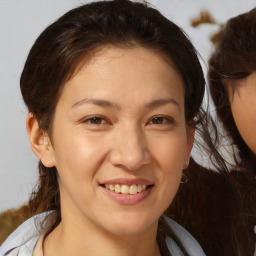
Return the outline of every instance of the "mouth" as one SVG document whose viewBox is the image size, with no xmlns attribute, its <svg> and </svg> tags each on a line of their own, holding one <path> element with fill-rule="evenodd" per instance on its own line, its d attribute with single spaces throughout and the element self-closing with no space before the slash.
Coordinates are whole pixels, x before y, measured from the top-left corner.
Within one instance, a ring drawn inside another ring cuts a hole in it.
<svg viewBox="0 0 256 256">
<path fill-rule="evenodd" d="M 142 178 L 132 179 L 125 179 L 121 178 L 119 179 L 113 179 L 99 184 L 101 188 L 102 188 L 106 195 L 119 204 L 124 205 L 135 205 L 145 200 L 152 192 L 152 188 L 156 185 L 152 182 L 148 180 Z"/>
<path fill-rule="evenodd" d="M 138 184 L 129 185 L 123 184 L 101 184 L 100 186 L 104 187 L 106 189 L 114 192 L 120 194 L 131 195 L 135 195 L 149 189 L 149 188 L 153 186 L 154 185 Z"/>
</svg>

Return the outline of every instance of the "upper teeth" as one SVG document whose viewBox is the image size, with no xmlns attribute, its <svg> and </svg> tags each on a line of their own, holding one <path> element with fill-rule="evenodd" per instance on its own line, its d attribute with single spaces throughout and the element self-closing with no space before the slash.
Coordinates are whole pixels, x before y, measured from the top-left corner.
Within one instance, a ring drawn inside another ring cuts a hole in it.
<svg viewBox="0 0 256 256">
<path fill-rule="evenodd" d="M 105 184 L 105 188 L 117 192 L 115 193 L 128 194 L 135 194 L 145 190 L 147 186 L 145 184 L 141 184 L 135 185 L 135 184 L 130 186 L 126 185 L 114 184 Z"/>
</svg>

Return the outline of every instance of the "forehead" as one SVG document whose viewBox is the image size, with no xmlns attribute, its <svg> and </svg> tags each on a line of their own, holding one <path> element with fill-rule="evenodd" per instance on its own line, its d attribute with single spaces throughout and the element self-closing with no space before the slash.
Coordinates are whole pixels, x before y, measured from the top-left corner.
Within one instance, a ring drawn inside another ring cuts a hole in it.
<svg viewBox="0 0 256 256">
<path fill-rule="evenodd" d="M 233 97 L 235 93 L 240 94 L 240 91 L 244 91 L 250 93 L 251 90 L 255 90 L 256 88 L 256 71 L 254 71 L 250 73 L 250 74 L 240 78 L 237 78 L 222 80 L 222 83 L 227 90 L 230 101 Z"/>
<path fill-rule="evenodd" d="M 184 87 L 183 80 L 172 61 L 157 52 L 150 49 L 139 47 L 126 49 L 110 47 L 106 47 L 98 50 L 88 59 L 82 61 L 79 67 L 71 79 L 68 80 L 64 88 L 64 95 L 68 91 L 78 98 L 81 93 L 89 97 L 96 96 L 103 96 L 114 97 L 115 92 L 123 95 L 121 96 L 126 98 L 128 94 L 135 97 L 139 95 L 141 100 L 147 97 L 153 97 L 154 94 L 158 95 L 162 97 L 169 94 L 176 95 L 184 95 Z"/>
<path fill-rule="evenodd" d="M 169 55 L 168 57 L 167 54 L 160 50 L 151 47 L 147 47 L 141 46 L 137 44 L 132 44 L 130 45 L 119 46 L 109 45 L 104 45 L 93 48 L 86 53 L 81 55 L 77 59 L 73 64 L 70 73 L 66 82 L 73 78 L 85 65 L 89 66 L 95 64 L 93 65 L 103 64 L 107 64 L 109 61 L 129 55 L 133 55 L 133 59 L 135 57 L 143 58 L 143 55 L 148 55 L 147 58 L 150 56 L 152 60 L 153 59 L 160 61 L 158 62 L 165 63 L 168 68 L 174 69 L 180 74 L 179 70 Z"/>
</svg>

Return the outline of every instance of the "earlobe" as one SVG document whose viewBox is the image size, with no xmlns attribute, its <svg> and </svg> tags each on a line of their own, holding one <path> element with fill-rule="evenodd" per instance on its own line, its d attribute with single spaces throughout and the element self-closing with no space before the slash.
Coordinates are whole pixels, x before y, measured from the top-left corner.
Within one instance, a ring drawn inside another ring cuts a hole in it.
<svg viewBox="0 0 256 256">
<path fill-rule="evenodd" d="M 189 165 L 190 159 L 190 155 L 189 155 L 186 160 L 183 166 L 183 170 L 187 169 Z"/>
<path fill-rule="evenodd" d="M 186 156 L 184 160 L 183 170 L 184 168 L 184 170 L 188 168 L 190 159 L 190 155 L 192 150 L 194 139 L 195 127 L 188 127 L 187 132 L 187 149 Z"/>
<path fill-rule="evenodd" d="M 35 116 L 31 113 L 29 113 L 27 117 L 26 124 L 27 131 L 29 138 L 30 144 L 32 149 L 35 154 L 41 161 L 45 167 L 51 167 L 55 166 L 54 153 L 50 139 L 47 133 L 43 131 L 39 128 L 38 122 Z"/>
</svg>

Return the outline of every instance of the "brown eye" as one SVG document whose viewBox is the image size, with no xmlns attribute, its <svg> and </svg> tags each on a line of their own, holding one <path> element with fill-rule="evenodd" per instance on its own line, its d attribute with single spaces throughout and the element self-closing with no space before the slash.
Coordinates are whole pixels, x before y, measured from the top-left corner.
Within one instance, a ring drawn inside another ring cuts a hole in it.
<svg viewBox="0 0 256 256">
<path fill-rule="evenodd" d="M 108 123 L 104 118 L 96 116 L 95 116 L 88 118 L 83 121 L 84 123 L 95 124 L 95 125 L 108 124 Z"/>
<path fill-rule="evenodd" d="M 101 124 L 103 119 L 99 117 L 94 117 L 88 120 L 88 121 L 93 124 Z"/>
<path fill-rule="evenodd" d="M 165 118 L 161 117 L 155 117 L 152 119 L 152 123 L 155 124 L 162 124 L 164 120 L 163 119 Z"/>
<path fill-rule="evenodd" d="M 149 123 L 152 124 L 157 124 L 161 125 L 173 123 L 172 119 L 170 118 L 169 118 L 162 116 L 156 116 L 152 118 Z"/>
</svg>

